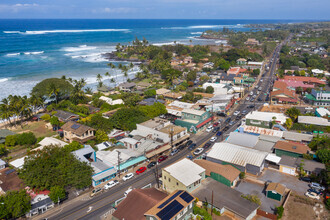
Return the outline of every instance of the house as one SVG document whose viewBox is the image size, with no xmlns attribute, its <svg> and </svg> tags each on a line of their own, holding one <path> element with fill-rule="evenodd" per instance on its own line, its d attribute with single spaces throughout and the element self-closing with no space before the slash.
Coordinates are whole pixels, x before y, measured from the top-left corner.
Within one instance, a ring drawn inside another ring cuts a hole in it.
<svg viewBox="0 0 330 220">
<path fill-rule="evenodd" d="M 28 187 L 26 187 L 26 190 L 29 195 L 30 195 L 31 199 L 31 207 L 30 211 L 26 214 L 27 217 L 31 217 L 45 212 L 49 209 L 54 207 L 54 202 L 49 198 L 50 191 L 46 190 L 37 192 L 33 190 Z"/>
<path fill-rule="evenodd" d="M 107 86 L 103 85 L 101 87 L 97 87 L 97 91 L 103 93 L 107 93 L 111 91 L 111 88 Z"/>
<path fill-rule="evenodd" d="M 330 111 L 328 109 L 321 107 L 323 108 L 316 108 L 315 111 L 315 115 L 318 117 L 323 117 L 327 118 L 330 117 Z"/>
<path fill-rule="evenodd" d="M 258 140 L 256 144 L 253 148 L 256 150 L 262 151 L 265 152 L 272 153 L 274 149 L 274 147 L 277 141 L 281 139 L 279 138 L 281 137 L 275 136 L 261 134 L 258 136 Z"/>
<path fill-rule="evenodd" d="M 153 207 L 147 211 L 145 213 L 146 219 L 149 220 L 166 220 L 164 219 L 171 220 L 185 220 L 190 219 L 193 211 L 193 203 L 195 199 L 191 194 L 185 191 L 179 190 L 178 190 L 168 195 L 168 196 L 158 203 Z"/>
<path fill-rule="evenodd" d="M 203 64 L 203 68 L 208 69 L 213 69 L 214 65 L 214 63 L 212 62 L 208 62 Z"/>
<path fill-rule="evenodd" d="M 92 183 L 93 187 L 94 187 L 115 177 L 117 171 L 113 164 L 109 163 L 105 163 L 102 161 L 97 159 L 96 154 L 96 153 L 92 147 L 88 145 L 85 145 L 84 148 L 71 152 L 79 161 L 88 163 L 93 169 L 92 179 Z"/>
<path fill-rule="evenodd" d="M 292 175 L 296 175 L 296 162 L 297 158 L 296 157 L 286 156 L 288 155 L 284 155 L 280 157 L 282 158 L 281 159 L 279 163 L 279 170 L 280 172 Z"/>
<path fill-rule="evenodd" d="M 311 150 L 307 145 L 296 142 L 288 141 L 284 141 L 280 140 L 274 145 L 275 153 L 278 157 L 279 156 L 285 155 L 295 157 L 303 157 L 303 154 L 308 154 Z"/>
<path fill-rule="evenodd" d="M 24 189 L 24 184 L 22 180 L 18 177 L 18 174 L 16 170 L 8 167 L 7 168 L 1 169 L 0 172 L 0 195 L 4 194 L 8 191 L 18 191 L 22 189 Z"/>
<path fill-rule="evenodd" d="M 15 135 L 16 133 L 7 129 L 0 129 L 0 144 L 4 144 L 5 142 L 6 137 L 10 135 Z"/>
<path fill-rule="evenodd" d="M 90 114 L 92 114 L 96 113 L 100 111 L 100 108 L 98 108 L 88 104 L 78 104 L 78 106 L 82 106 L 88 108 Z"/>
<path fill-rule="evenodd" d="M 205 89 L 210 86 L 214 88 L 214 94 L 219 95 L 225 95 L 229 93 L 230 87 L 228 84 L 222 83 L 204 83 L 203 85 L 203 89 Z"/>
<path fill-rule="evenodd" d="M 273 90 L 270 94 L 270 99 L 273 104 L 297 104 L 298 102 L 298 97 L 295 91 L 287 88 L 288 87 L 287 83 L 279 81 L 276 81 L 274 84 Z"/>
<path fill-rule="evenodd" d="M 247 60 L 243 58 L 240 58 L 235 62 L 239 65 L 246 65 L 247 64 Z"/>
<path fill-rule="evenodd" d="M 139 102 L 139 105 L 149 106 L 154 104 L 157 103 L 165 104 L 165 101 L 160 99 L 152 98 L 146 98 Z"/>
<path fill-rule="evenodd" d="M 55 116 L 60 120 L 58 121 L 64 122 L 73 121 L 77 121 L 79 119 L 79 115 L 73 114 L 73 113 L 61 110 L 56 110 L 56 113 L 53 115 Z"/>
<path fill-rule="evenodd" d="M 224 165 L 201 159 L 197 159 L 199 160 L 194 160 L 194 162 L 206 170 L 205 172 L 206 178 L 209 177 L 230 187 L 232 187 L 236 186 L 237 182 L 238 182 L 239 178 L 240 171 L 234 167 L 230 165 Z"/>
<path fill-rule="evenodd" d="M 312 89 L 311 93 L 306 95 L 304 98 L 304 99 L 306 102 L 311 104 L 315 106 L 330 106 L 330 91 L 324 91 Z"/>
<path fill-rule="evenodd" d="M 243 71 L 241 70 L 244 70 L 239 67 L 232 67 L 227 71 L 227 75 L 236 75 L 236 76 L 241 72 Z"/>
<path fill-rule="evenodd" d="M 9 163 L 9 164 L 17 169 L 21 169 L 23 167 L 25 160 L 25 158 L 28 156 L 24 156 L 24 157 L 14 160 L 10 162 Z"/>
<path fill-rule="evenodd" d="M 168 102 L 171 102 L 175 100 L 179 100 L 183 98 L 181 97 L 186 93 L 182 92 L 177 93 L 173 92 L 171 92 L 163 94 L 164 99 Z"/>
<path fill-rule="evenodd" d="M 188 64 L 193 63 L 193 58 L 190 56 L 188 56 L 183 59 L 183 63 Z"/>
<path fill-rule="evenodd" d="M 283 198 L 285 194 L 286 188 L 282 184 L 278 183 L 276 183 L 272 182 L 268 184 L 266 190 L 266 197 L 269 198 L 279 201 L 281 201 Z"/>
<path fill-rule="evenodd" d="M 243 44 L 250 45 L 259 45 L 259 41 L 254 38 L 248 38 L 246 42 Z"/>
<path fill-rule="evenodd" d="M 260 68 L 258 69 L 262 68 L 263 64 L 263 62 L 257 62 L 249 61 L 247 65 L 250 69 L 251 69 Z"/>
<path fill-rule="evenodd" d="M 99 99 L 105 102 L 110 105 L 123 104 L 124 104 L 124 101 L 122 99 L 118 99 L 114 100 L 110 98 L 105 96 L 101 96 Z"/>
<path fill-rule="evenodd" d="M 192 195 L 200 201 L 207 202 L 209 208 L 214 208 L 220 212 L 221 216 L 225 219 L 243 219 L 250 220 L 254 219 L 257 214 L 258 205 L 242 197 L 242 193 L 225 185 L 220 183 L 212 178 L 207 178 L 203 181 L 201 186 L 192 192 Z"/>
<path fill-rule="evenodd" d="M 115 208 L 115 212 L 112 215 L 112 220 L 121 220 L 125 219 L 130 220 L 128 219 L 141 220 L 146 220 L 145 213 L 152 208 L 158 203 L 168 196 L 167 194 L 154 188 L 146 188 L 144 189 L 134 189 L 127 195 L 125 199 L 118 204 Z"/>
<path fill-rule="evenodd" d="M 192 133 L 196 133 L 209 125 L 212 121 L 212 116 L 209 112 L 205 111 L 190 109 L 184 109 L 183 111 L 182 109 L 182 114 L 181 119 L 176 119 L 175 121 L 175 125 L 176 125 L 187 128 L 188 131 Z"/>
<path fill-rule="evenodd" d="M 141 81 L 137 83 L 137 89 L 139 90 L 143 90 L 148 88 L 152 85 L 150 83 L 142 81 Z"/>
<path fill-rule="evenodd" d="M 298 123 L 309 125 L 326 126 L 330 126 L 330 123 L 328 119 L 324 118 L 317 117 L 311 116 L 298 116 Z"/>
<path fill-rule="evenodd" d="M 306 159 L 293 157 L 285 155 L 283 155 L 279 163 L 280 167 L 279 166 L 279 171 L 287 174 L 294 175 L 298 172 L 300 172 L 301 168 L 307 175 L 315 174 L 313 175 L 320 175 L 321 171 L 326 169 L 325 164 L 320 163 L 312 160 L 308 160 Z"/>
<path fill-rule="evenodd" d="M 255 126 L 269 129 L 272 128 L 274 120 L 276 123 L 283 124 L 285 123 L 287 118 L 283 113 L 265 112 L 255 111 L 251 111 L 253 112 L 248 113 L 243 120 L 244 122 L 245 120 L 245 124 L 249 126 Z"/>
<path fill-rule="evenodd" d="M 0 160 L 0 170 L 5 169 L 6 165 L 6 162 L 1 159 Z"/>
<path fill-rule="evenodd" d="M 85 125 L 77 123 L 77 122 L 70 121 L 68 122 L 62 126 L 64 136 L 64 140 L 71 143 L 74 141 L 76 141 L 80 143 L 84 143 L 88 141 L 89 140 L 95 139 L 95 129 Z"/>
<path fill-rule="evenodd" d="M 157 89 L 156 92 L 157 95 L 163 95 L 171 92 L 172 91 L 164 88 L 159 88 L 161 89 Z"/>
<path fill-rule="evenodd" d="M 311 70 L 313 75 L 316 76 L 320 74 L 323 74 L 325 72 L 323 70 L 317 69 L 313 69 Z"/>
<path fill-rule="evenodd" d="M 69 143 L 67 143 L 62 141 L 56 138 L 52 137 L 46 137 L 38 143 L 39 147 L 36 148 L 31 150 L 31 151 L 42 150 L 44 147 L 49 146 L 54 146 L 63 147 Z"/>
<path fill-rule="evenodd" d="M 131 82 L 126 82 L 119 84 L 119 88 L 120 90 L 125 92 L 129 92 L 133 91 L 136 86 L 136 84 Z"/>
<path fill-rule="evenodd" d="M 200 186 L 203 179 L 205 179 L 205 169 L 188 159 L 185 158 L 173 164 L 162 169 L 162 179 L 163 189 L 168 192 L 171 193 L 177 190 L 184 190 L 188 192 L 192 192 L 192 191 Z"/>
<path fill-rule="evenodd" d="M 113 129 L 108 135 L 109 139 L 115 139 L 117 140 L 121 138 L 126 136 L 126 132 L 121 130 L 115 129 Z"/>
<path fill-rule="evenodd" d="M 263 171 L 265 163 L 265 159 L 268 153 L 236 145 L 228 143 L 220 142 L 222 143 L 215 143 L 210 151 L 207 153 L 206 158 L 209 161 L 221 164 L 229 164 L 240 170 L 242 172 L 246 172 L 255 175 L 259 175 Z"/>
<path fill-rule="evenodd" d="M 108 141 L 104 141 L 106 142 L 103 142 L 99 144 L 95 145 L 95 148 L 96 146 L 98 150 L 103 150 L 109 148 L 113 146 L 113 144 Z"/>
<path fill-rule="evenodd" d="M 171 60 L 171 64 L 170 62 L 171 66 L 176 66 L 180 65 L 183 61 L 178 59 L 179 58 L 173 57 Z"/>
</svg>

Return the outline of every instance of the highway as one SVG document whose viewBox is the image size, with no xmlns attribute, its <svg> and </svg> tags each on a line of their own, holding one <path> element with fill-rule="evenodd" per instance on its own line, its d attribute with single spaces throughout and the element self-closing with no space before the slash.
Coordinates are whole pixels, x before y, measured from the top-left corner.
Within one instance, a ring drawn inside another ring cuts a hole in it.
<svg viewBox="0 0 330 220">
<path fill-rule="evenodd" d="M 66 220 L 79 219 L 100 219 L 105 215 L 113 208 L 113 204 L 119 199 L 124 197 L 124 192 L 129 188 L 141 188 L 149 184 L 155 184 L 156 182 L 155 167 L 154 167 L 139 175 L 136 175 L 131 179 L 125 182 L 121 180 L 121 183 L 107 191 L 105 191 L 94 197 L 82 196 L 82 199 L 71 204 L 62 204 L 63 208 L 60 208 L 57 212 L 43 216 L 43 218 L 54 220 L 62 219 Z M 282 45 L 287 43 L 290 38 L 289 36 L 286 40 L 277 46 L 268 65 L 270 68 L 263 73 L 262 81 L 258 82 L 257 86 L 262 88 L 259 95 L 254 99 L 257 100 L 259 97 L 261 101 L 257 101 L 252 102 L 244 100 L 241 100 L 239 104 L 236 108 L 236 110 L 242 112 L 243 110 L 250 111 L 258 108 L 265 103 L 266 95 L 264 95 L 271 91 L 274 80 L 275 71 L 277 62 Z M 161 169 L 191 154 L 192 153 L 186 148 L 173 156 L 171 156 L 166 160 L 158 164 L 159 175 L 161 173 Z M 240 123 L 240 120 L 242 116 L 238 118 L 234 116 L 230 116 L 235 123 L 230 126 L 226 125 L 227 126 L 221 125 L 222 130 L 227 127 L 226 131 L 222 135 L 217 141 L 220 141 L 230 133 L 236 129 Z M 206 132 L 195 142 L 198 147 L 202 147 L 215 133 L 212 132 L 208 133 Z M 253 104 L 255 108 L 247 108 Z M 256 94 L 258 90 L 254 89 L 254 94 Z M 41 219 L 37 215 L 35 219 Z"/>
</svg>

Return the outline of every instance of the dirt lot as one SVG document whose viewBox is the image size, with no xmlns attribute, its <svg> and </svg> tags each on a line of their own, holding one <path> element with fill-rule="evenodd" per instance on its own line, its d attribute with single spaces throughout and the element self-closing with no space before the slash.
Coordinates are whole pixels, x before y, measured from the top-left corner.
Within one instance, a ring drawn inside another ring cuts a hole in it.
<svg viewBox="0 0 330 220">
<path fill-rule="evenodd" d="M 288 203 L 286 204 L 285 209 L 282 220 L 309 220 L 318 219 L 316 213 L 316 212 L 320 212 L 321 213 L 319 217 L 321 217 L 319 219 L 325 220 L 330 218 L 330 214 L 329 213 L 326 209 L 323 203 L 319 202 L 320 201 L 313 200 L 303 196 L 298 196 L 294 194 L 292 194 L 289 199 Z M 322 207 L 319 206 L 321 205 L 315 205 L 321 203 Z"/>
<path fill-rule="evenodd" d="M 14 132 L 21 133 L 26 132 L 30 132 L 34 133 L 37 138 L 40 137 L 51 136 L 57 133 L 52 130 L 53 129 L 46 128 L 46 122 L 42 121 L 38 121 L 40 122 L 27 122 L 27 123 L 23 125 L 23 129 L 20 125 L 18 125 L 17 128 L 10 129 L 14 131 Z"/>
<path fill-rule="evenodd" d="M 269 112 L 284 113 L 286 110 L 287 109 L 291 107 L 290 105 L 285 106 L 281 105 L 271 105 L 267 106 L 263 106 L 260 111 L 265 112 Z"/>
</svg>

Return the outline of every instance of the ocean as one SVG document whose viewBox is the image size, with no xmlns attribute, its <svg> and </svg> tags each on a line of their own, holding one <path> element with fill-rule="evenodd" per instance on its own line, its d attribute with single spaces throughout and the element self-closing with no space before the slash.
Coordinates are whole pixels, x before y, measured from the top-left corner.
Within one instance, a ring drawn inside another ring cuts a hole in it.
<svg viewBox="0 0 330 220">
<path fill-rule="evenodd" d="M 117 70 L 112 70 L 108 68 L 106 59 L 101 54 L 113 51 L 117 43 L 126 44 L 133 41 L 137 36 L 141 41 L 144 36 L 149 42 L 155 45 L 173 44 L 174 41 L 184 44 L 214 44 L 221 43 L 213 40 L 204 40 L 196 38 L 205 30 L 218 30 L 224 27 L 239 31 L 247 31 L 243 24 L 262 23 L 280 23 L 299 22 L 290 20 L 142 20 L 123 19 L 119 20 L 84 20 L 80 19 L 70 20 L 64 20 L 54 19 L 50 20 L 24 19 L 0 20 L 0 99 L 11 95 L 28 95 L 35 84 L 45 78 L 66 76 L 76 79 L 84 77 L 87 81 L 88 86 L 95 88 L 96 82 L 96 75 L 108 72 L 114 77 L 123 81 L 122 73 Z M 138 70 L 136 67 L 129 75 L 133 77 Z M 108 85 L 110 81 L 104 81 Z"/>
</svg>

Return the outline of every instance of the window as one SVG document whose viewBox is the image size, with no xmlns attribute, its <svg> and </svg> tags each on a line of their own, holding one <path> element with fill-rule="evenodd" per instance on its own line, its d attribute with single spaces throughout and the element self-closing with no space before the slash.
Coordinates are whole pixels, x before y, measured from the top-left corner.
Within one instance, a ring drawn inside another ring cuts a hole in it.
<svg viewBox="0 0 330 220">
<path fill-rule="evenodd" d="M 171 180 L 169 177 L 168 181 L 170 182 Z"/>
<path fill-rule="evenodd" d="M 177 187 L 179 185 L 177 181 L 176 183 Z"/>
<path fill-rule="evenodd" d="M 164 176 L 165 181 L 166 180 L 166 176 Z"/>
</svg>

